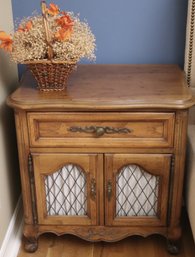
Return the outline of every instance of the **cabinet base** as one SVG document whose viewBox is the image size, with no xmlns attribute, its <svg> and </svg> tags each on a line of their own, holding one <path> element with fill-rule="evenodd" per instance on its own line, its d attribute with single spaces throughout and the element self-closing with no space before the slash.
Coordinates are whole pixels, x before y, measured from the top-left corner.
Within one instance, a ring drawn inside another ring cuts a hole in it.
<svg viewBox="0 0 195 257">
<path fill-rule="evenodd" d="M 117 227 L 95 226 L 77 226 L 45 225 L 39 225 L 35 226 L 31 225 L 25 225 L 24 230 L 24 234 L 25 240 L 24 247 L 26 251 L 31 253 L 36 251 L 38 247 L 38 238 L 41 234 L 48 233 L 53 233 L 59 236 L 65 234 L 69 234 L 77 236 L 87 241 L 94 242 L 102 241 L 109 242 L 114 242 L 119 241 L 127 237 L 136 235 L 144 237 L 154 234 L 158 234 L 164 236 L 167 240 L 167 251 L 171 254 L 175 255 L 179 253 L 179 245 L 180 233 L 177 233 L 177 236 L 175 235 L 170 238 L 170 235 L 167 234 L 167 227 L 149 227 L 145 228 L 141 227 Z M 177 228 L 178 231 L 181 230 Z M 169 233 L 171 232 L 169 229 Z"/>
</svg>

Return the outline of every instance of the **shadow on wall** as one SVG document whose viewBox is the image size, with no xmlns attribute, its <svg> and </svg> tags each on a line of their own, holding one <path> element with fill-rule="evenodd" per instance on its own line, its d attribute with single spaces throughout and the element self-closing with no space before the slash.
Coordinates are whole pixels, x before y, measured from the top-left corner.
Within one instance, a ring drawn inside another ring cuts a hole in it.
<svg viewBox="0 0 195 257">
<path fill-rule="evenodd" d="M 16 80 L 17 78 L 17 73 L 16 66 L 10 62 L 6 55 L 1 52 L 0 55 L 0 153 L 1 165 L 0 174 L 1 182 L 3 187 L 9 188 L 5 191 L 1 188 L 2 192 L 7 192 L 7 196 L 10 201 L 11 207 L 14 210 L 16 202 L 20 193 L 20 185 L 18 161 L 17 150 L 17 145 L 16 141 L 15 128 L 14 116 L 13 112 L 6 104 L 6 99 L 8 95 L 14 91 L 17 86 Z"/>
<path fill-rule="evenodd" d="M 12 72 L 13 70 L 13 73 L 16 73 L 16 65 L 10 61 L 9 62 L 9 58 L 6 53 L 2 52 L 0 52 L 0 74 L 1 88 L 3 85 L 3 89 L 0 89 L 4 91 L 6 95 L 8 95 L 12 92 L 17 88 L 16 81 L 16 76 L 13 76 Z"/>
</svg>

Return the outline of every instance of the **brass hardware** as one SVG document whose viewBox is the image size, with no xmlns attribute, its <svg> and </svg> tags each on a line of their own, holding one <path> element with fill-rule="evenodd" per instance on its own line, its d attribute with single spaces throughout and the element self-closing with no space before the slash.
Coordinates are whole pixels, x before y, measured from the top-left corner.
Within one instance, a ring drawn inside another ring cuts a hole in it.
<svg viewBox="0 0 195 257">
<path fill-rule="evenodd" d="M 124 133 L 125 134 L 133 132 L 133 130 L 132 129 L 124 128 L 116 128 L 105 126 L 107 127 L 99 126 L 88 126 L 81 128 L 83 127 L 72 126 L 74 127 L 70 127 L 68 130 L 72 132 L 79 132 L 90 133 L 94 133 L 96 137 L 99 137 L 104 135 L 105 134 L 120 134 Z"/>
<path fill-rule="evenodd" d="M 32 207 L 33 221 L 34 224 L 37 224 L 38 220 L 37 215 L 36 200 L 35 195 L 35 185 L 34 176 L 33 165 L 31 152 L 28 157 L 28 168 L 30 183 L 31 199 L 32 203 Z"/>
<path fill-rule="evenodd" d="M 96 137 L 100 137 L 100 136 L 104 135 L 105 131 L 106 130 L 102 127 L 96 127 L 96 132 L 95 130 L 96 136 Z"/>
<path fill-rule="evenodd" d="M 92 179 L 91 180 L 91 195 L 92 199 L 95 199 L 96 197 L 96 182 L 94 178 Z"/>
<path fill-rule="evenodd" d="M 107 187 L 107 191 L 108 201 L 110 201 L 112 196 L 112 181 L 110 180 L 108 180 Z"/>
</svg>

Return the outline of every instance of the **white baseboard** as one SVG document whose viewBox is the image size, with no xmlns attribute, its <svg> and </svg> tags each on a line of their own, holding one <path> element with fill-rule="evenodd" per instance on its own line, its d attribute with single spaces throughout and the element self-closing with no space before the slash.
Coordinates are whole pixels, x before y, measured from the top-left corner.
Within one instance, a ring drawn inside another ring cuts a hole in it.
<svg viewBox="0 0 195 257">
<path fill-rule="evenodd" d="M 13 215 L 9 225 L 3 242 L 0 251 L 0 257 L 17 257 L 18 253 L 21 243 L 22 238 L 23 218 L 22 200 L 21 196 L 20 196 L 18 201 Z"/>
</svg>

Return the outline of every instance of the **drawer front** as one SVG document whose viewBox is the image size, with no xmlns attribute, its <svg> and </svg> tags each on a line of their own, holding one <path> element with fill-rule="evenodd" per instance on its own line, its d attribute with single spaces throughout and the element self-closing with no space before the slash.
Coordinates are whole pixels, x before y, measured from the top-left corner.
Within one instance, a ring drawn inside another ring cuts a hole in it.
<svg viewBox="0 0 195 257">
<path fill-rule="evenodd" d="M 33 147 L 116 147 L 135 148 L 142 147 L 140 148 L 161 147 L 172 147 L 173 145 L 174 123 L 175 117 L 174 113 L 65 113 L 61 112 L 53 113 L 28 113 L 28 122 L 30 137 L 30 145 Z"/>
</svg>

